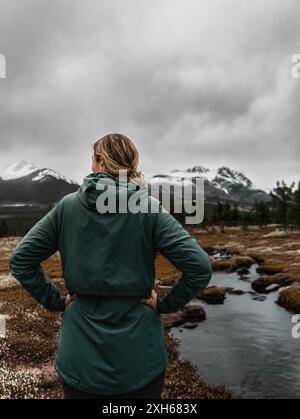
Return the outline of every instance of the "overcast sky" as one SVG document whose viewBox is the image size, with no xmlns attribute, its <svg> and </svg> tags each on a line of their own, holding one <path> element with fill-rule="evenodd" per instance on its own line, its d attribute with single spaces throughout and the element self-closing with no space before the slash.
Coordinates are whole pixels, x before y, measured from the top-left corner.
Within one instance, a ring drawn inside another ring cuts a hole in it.
<svg viewBox="0 0 300 419">
<path fill-rule="evenodd" d="M 0 79 L 0 134 L 1 142 L 0 167 L 21 158 L 35 163 L 41 167 L 49 167 L 79 181 L 90 172 L 91 144 L 108 132 L 121 132 L 134 139 L 140 151 L 142 166 L 145 171 L 162 173 L 175 168 L 183 169 L 198 164 L 214 169 L 223 165 L 242 171 L 259 187 L 270 188 L 279 177 L 290 181 L 300 179 L 300 81 L 291 77 L 292 55 L 300 52 L 300 0 L 35 0 L 0 0 L 0 53 L 7 57 L 7 79 Z"/>
</svg>

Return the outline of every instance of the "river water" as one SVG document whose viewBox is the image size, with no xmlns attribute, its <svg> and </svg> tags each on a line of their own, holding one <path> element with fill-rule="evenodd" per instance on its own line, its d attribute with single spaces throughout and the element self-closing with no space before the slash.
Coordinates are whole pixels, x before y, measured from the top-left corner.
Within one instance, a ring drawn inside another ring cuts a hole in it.
<svg viewBox="0 0 300 419">
<path fill-rule="evenodd" d="M 256 266 L 252 266 L 248 277 L 240 278 L 237 273 L 215 273 L 210 285 L 226 287 L 231 287 L 245 291 L 245 295 L 227 295 L 224 305 L 209 305 L 202 302 L 207 314 L 207 320 L 199 324 L 196 329 L 172 328 L 173 335 L 180 340 L 180 349 L 183 357 L 191 361 L 198 366 L 200 374 L 206 379 L 209 384 L 223 384 L 232 389 L 237 398 L 300 398 L 300 340 L 292 338 L 292 315 L 274 303 L 278 296 L 277 292 L 267 295 L 264 301 L 254 300 L 257 296 L 264 298 L 264 296 L 251 294 L 251 281 L 257 278 Z M 200 302 L 196 299 L 192 304 Z"/>
</svg>

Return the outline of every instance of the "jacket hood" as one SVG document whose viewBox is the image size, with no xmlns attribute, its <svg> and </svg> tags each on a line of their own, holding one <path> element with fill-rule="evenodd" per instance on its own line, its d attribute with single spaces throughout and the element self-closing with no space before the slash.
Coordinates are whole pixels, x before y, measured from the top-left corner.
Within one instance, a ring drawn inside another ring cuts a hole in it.
<svg viewBox="0 0 300 419">
<path fill-rule="evenodd" d="M 141 191 L 143 195 L 148 195 L 148 190 L 143 183 L 139 184 L 129 181 L 113 177 L 113 176 L 105 172 L 99 172 L 90 174 L 84 178 L 83 182 L 76 194 L 82 205 L 91 210 L 97 211 L 97 200 L 104 192 L 106 197 L 110 197 L 116 200 L 117 208 L 120 196 L 129 198 L 133 194 L 139 191 Z"/>
</svg>

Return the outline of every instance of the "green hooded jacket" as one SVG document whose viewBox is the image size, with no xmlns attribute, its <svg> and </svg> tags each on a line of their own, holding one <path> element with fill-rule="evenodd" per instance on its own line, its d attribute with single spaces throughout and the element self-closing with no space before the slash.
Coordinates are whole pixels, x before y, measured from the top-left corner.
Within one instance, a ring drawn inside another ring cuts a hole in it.
<svg viewBox="0 0 300 419">
<path fill-rule="evenodd" d="M 63 312 L 57 353 L 55 363 L 56 371 L 63 382 L 81 391 L 107 395 L 121 394 L 143 387 L 161 373 L 167 367 L 167 361 L 161 313 L 176 312 L 192 299 L 196 293 L 207 286 L 211 277 L 212 269 L 207 255 L 176 219 L 162 208 L 157 200 L 150 196 L 146 190 L 130 182 L 121 182 L 106 173 L 97 173 L 87 176 L 78 192 L 66 196 L 43 219 L 38 222 L 20 242 L 10 258 L 10 269 L 12 274 L 33 297 L 48 310 Z M 167 295 L 157 297 L 157 312 L 145 304 L 140 303 L 141 298 L 149 298 L 154 287 L 155 273 L 155 258 L 158 251 L 169 260 L 182 272 L 182 277 Z M 65 308 L 64 304 L 65 298 L 42 270 L 41 263 L 56 251 L 60 252 L 66 288 L 78 297 Z M 129 202 L 139 194 L 138 203 L 148 203 L 153 211 L 127 212 L 119 209 L 120 196 Z M 99 213 L 99 205 L 105 202 L 107 196 L 116 196 L 117 212 Z"/>
</svg>

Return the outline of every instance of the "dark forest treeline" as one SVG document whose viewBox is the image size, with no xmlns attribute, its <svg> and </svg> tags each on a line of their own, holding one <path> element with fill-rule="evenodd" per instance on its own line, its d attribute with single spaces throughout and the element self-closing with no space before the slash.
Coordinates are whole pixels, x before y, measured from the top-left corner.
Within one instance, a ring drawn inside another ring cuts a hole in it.
<svg viewBox="0 0 300 419">
<path fill-rule="evenodd" d="M 285 228 L 289 226 L 296 228 L 300 228 L 300 181 L 296 187 L 295 183 L 289 186 L 283 181 L 278 181 L 275 188 L 270 193 L 270 198 L 269 202 L 256 202 L 253 209 L 247 211 L 239 209 L 238 204 L 222 203 L 221 202 L 215 205 L 209 204 L 205 205 L 205 217 L 202 226 L 216 225 L 225 226 L 240 226 L 255 225 L 264 226 L 271 223 L 280 224 Z M 48 208 L 34 213 L 23 214 L 18 216 L 14 215 L 0 216 L 0 237 L 17 235 L 22 236 L 27 233 L 30 228 L 55 205 L 50 203 Z M 184 224 L 186 214 L 174 214 L 175 217 Z"/>
<path fill-rule="evenodd" d="M 295 182 L 289 186 L 283 181 L 278 181 L 275 188 L 270 193 L 270 199 L 267 203 L 266 201 L 256 202 L 252 210 L 247 211 L 239 209 L 238 204 L 222 203 L 221 202 L 216 205 L 205 205 L 205 217 L 203 225 L 240 226 L 255 225 L 264 226 L 271 223 L 280 224 L 285 228 L 288 226 L 300 228 L 300 181 L 296 187 Z M 184 222 L 184 215 L 176 216 L 180 221 Z"/>
</svg>

